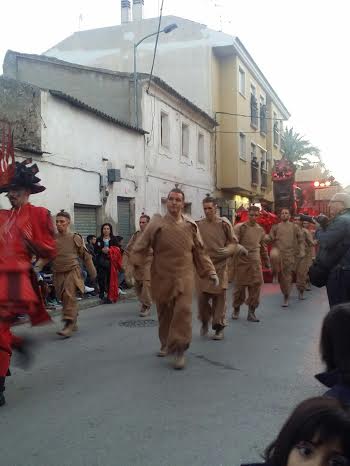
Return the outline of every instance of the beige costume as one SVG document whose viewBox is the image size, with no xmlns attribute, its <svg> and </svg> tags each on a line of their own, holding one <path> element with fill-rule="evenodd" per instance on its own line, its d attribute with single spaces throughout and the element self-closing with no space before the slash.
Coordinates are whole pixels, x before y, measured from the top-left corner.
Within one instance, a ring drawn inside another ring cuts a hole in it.
<svg viewBox="0 0 350 466">
<path fill-rule="evenodd" d="M 261 258 L 268 264 L 269 260 L 265 240 L 265 231 L 259 224 L 251 225 L 247 222 L 235 226 L 234 230 L 239 242 L 248 252 L 248 256 L 239 255 L 235 257 L 234 268 L 234 283 L 233 306 L 237 310 L 242 304 L 246 303 L 252 311 L 259 307 L 261 287 L 263 283 L 263 276 Z M 248 296 L 246 299 L 246 292 L 248 289 Z"/>
<path fill-rule="evenodd" d="M 153 256 L 153 250 L 150 248 L 142 264 L 137 266 L 132 266 L 130 263 L 129 258 L 132 253 L 134 245 L 143 233 L 138 229 L 132 236 L 124 252 L 123 259 L 123 267 L 127 275 L 131 274 L 135 281 L 134 285 L 137 296 L 142 305 L 146 308 L 150 308 L 152 304 L 151 291 L 151 267 Z"/>
<path fill-rule="evenodd" d="M 303 247 L 302 248 L 305 252 L 304 257 L 297 257 L 296 274 L 296 285 L 299 292 L 302 293 L 305 291 L 308 286 L 308 272 L 310 267 L 312 263 L 312 259 L 314 243 L 311 232 L 304 228 L 299 227 L 300 233 L 302 240 Z"/>
<path fill-rule="evenodd" d="M 54 284 L 57 298 L 63 302 L 63 320 L 68 321 L 76 322 L 78 313 L 76 296 L 77 290 L 84 294 L 84 284 L 79 263 L 78 258 L 82 259 L 91 279 L 95 280 L 96 276 L 96 272 L 91 256 L 85 248 L 83 240 L 80 235 L 73 233 L 57 234 L 56 239 L 57 255 L 53 262 Z"/>
<path fill-rule="evenodd" d="M 289 297 L 291 291 L 293 279 L 293 272 L 295 272 L 296 266 L 296 257 L 303 257 L 305 254 L 302 236 L 297 225 L 289 221 L 287 221 L 272 226 L 270 233 L 267 238 L 274 246 L 271 252 L 271 261 L 273 265 L 273 270 L 279 273 L 279 279 L 281 291 L 285 297 Z"/>
<path fill-rule="evenodd" d="M 178 223 L 170 214 L 163 216 L 155 216 L 148 225 L 146 229 L 134 246 L 129 259 L 134 266 L 142 265 L 147 257 L 150 246 L 153 250 L 153 259 L 151 269 L 151 284 L 152 298 L 156 302 L 159 322 L 159 336 L 162 349 L 167 348 L 168 353 L 181 353 L 189 347 L 192 335 L 192 312 L 191 308 L 194 283 L 194 266 L 201 277 L 208 276 L 215 273 L 215 269 L 209 258 L 205 253 L 203 243 L 196 224 L 193 220 L 184 216 Z"/>
<path fill-rule="evenodd" d="M 234 234 L 230 222 L 225 218 L 217 217 L 211 222 L 206 219 L 203 219 L 197 222 L 198 228 L 204 243 L 206 252 L 214 264 L 219 280 L 219 286 L 215 287 L 207 278 L 198 278 L 197 282 L 198 294 L 198 317 L 205 326 L 212 320 L 212 328 L 216 331 L 222 330 L 226 325 L 226 291 L 228 287 L 228 259 L 235 251 L 237 247 L 237 239 Z M 227 248 L 227 253 L 225 257 L 218 255 L 218 251 L 222 248 Z"/>
</svg>

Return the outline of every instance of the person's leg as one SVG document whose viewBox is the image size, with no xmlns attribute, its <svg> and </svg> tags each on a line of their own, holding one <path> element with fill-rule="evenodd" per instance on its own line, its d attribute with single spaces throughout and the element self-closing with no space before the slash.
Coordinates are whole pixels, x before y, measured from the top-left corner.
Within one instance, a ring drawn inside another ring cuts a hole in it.
<svg viewBox="0 0 350 466">
<path fill-rule="evenodd" d="M 308 263 L 307 258 L 302 258 L 298 260 L 296 268 L 296 286 L 299 293 L 299 299 L 302 300 L 304 299 L 304 293 L 306 289 L 307 285 Z"/>
<path fill-rule="evenodd" d="M 174 300 L 168 303 L 156 303 L 158 318 L 159 327 L 158 332 L 161 345 L 160 352 L 159 350 L 158 356 L 162 357 L 168 355 L 168 350 L 167 346 L 170 326 L 173 314 Z"/>
<path fill-rule="evenodd" d="M 151 296 L 151 287 L 150 280 L 145 280 L 141 282 L 142 285 L 140 294 L 139 299 L 142 305 L 141 311 L 140 314 L 141 317 L 147 317 L 151 312 L 152 299 Z"/>
<path fill-rule="evenodd" d="M 62 319 L 64 322 L 64 327 L 58 334 L 68 339 L 76 329 L 78 313 L 78 307 L 77 303 L 76 294 L 78 290 L 75 282 L 74 277 L 67 277 L 65 281 L 62 296 L 63 307 L 62 312 Z"/>
<path fill-rule="evenodd" d="M 12 352 L 11 344 L 12 340 L 12 335 L 10 331 L 10 326 L 8 322 L 4 321 L 0 321 L 0 406 L 3 406 L 5 403 L 4 390 L 5 392 L 5 380 L 6 376 L 9 372 L 10 363 Z"/>
<path fill-rule="evenodd" d="M 212 318 L 212 307 L 210 303 L 212 296 L 211 294 L 203 292 L 198 292 L 198 318 L 202 324 L 200 333 L 203 337 L 208 335 L 209 323 Z"/>
<path fill-rule="evenodd" d="M 240 286 L 235 283 L 234 282 L 233 303 L 233 309 L 232 318 L 233 320 L 237 320 L 239 318 L 240 306 L 245 303 L 246 295 L 246 287 L 244 286 Z"/>
<path fill-rule="evenodd" d="M 175 298 L 174 304 L 167 342 L 168 352 L 171 354 L 175 354 L 174 367 L 176 369 L 183 369 L 185 366 L 185 359 L 184 354 L 190 345 L 192 337 L 192 294 L 181 294 Z"/>
<path fill-rule="evenodd" d="M 218 340 L 222 340 L 224 337 L 224 329 L 226 325 L 226 290 L 222 290 L 220 294 L 213 295 L 213 324 L 212 326 L 215 331 L 215 336 L 214 334 L 213 339 Z"/>
<path fill-rule="evenodd" d="M 258 284 L 252 284 L 252 285 L 248 287 L 248 297 L 247 301 L 248 309 L 248 315 L 247 320 L 251 322 L 259 322 L 255 314 L 255 311 L 259 305 L 260 302 L 261 284 L 257 283 Z"/>
</svg>

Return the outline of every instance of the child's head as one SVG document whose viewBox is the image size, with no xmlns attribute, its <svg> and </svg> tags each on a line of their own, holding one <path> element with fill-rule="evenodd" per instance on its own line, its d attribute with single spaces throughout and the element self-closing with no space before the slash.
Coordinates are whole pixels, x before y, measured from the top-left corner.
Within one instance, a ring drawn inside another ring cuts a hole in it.
<svg viewBox="0 0 350 466">
<path fill-rule="evenodd" d="M 330 310 L 324 319 L 321 332 L 320 349 L 321 357 L 328 371 L 336 369 L 340 371 L 344 381 L 350 384 L 350 303 L 336 305 Z"/>
<path fill-rule="evenodd" d="M 277 438 L 267 449 L 265 453 L 266 462 L 272 466 L 350 466 L 350 410 L 337 400 L 328 398 L 319 397 L 307 400 L 298 405 L 284 425 Z"/>
</svg>

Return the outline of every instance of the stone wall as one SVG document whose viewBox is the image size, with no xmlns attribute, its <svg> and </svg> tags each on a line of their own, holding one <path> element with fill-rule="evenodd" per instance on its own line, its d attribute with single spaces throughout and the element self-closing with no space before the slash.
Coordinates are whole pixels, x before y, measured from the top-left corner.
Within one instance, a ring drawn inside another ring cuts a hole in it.
<svg viewBox="0 0 350 466">
<path fill-rule="evenodd" d="M 16 147 L 24 148 L 30 151 L 41 152 L 41 92 L 38 88 L 10 79 L 0 77 L 0 127 L 3 123 L 9 123 L 14 132 L 14 142 Z M 2 132 L 0 130 L 0 140 Z"/>
</svg>

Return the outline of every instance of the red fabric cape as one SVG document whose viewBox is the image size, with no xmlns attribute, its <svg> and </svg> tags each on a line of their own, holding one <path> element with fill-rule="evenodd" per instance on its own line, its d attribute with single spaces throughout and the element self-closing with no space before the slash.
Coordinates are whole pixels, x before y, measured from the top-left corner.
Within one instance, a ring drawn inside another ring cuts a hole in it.
<svg viewBox="0 0 350 466">
<path fill-rule="evenodd" d="M 111 266 L 110 273 L 110 281 L 109 286 L 108 297 L 112 302 L 116 302 L 118 298 L 119 294 L 118 272 L 122 269 L 122 256 L 119 248 L 115 246 L 111 246 L 109 249 L 109 254 Z"/>
</svg>

